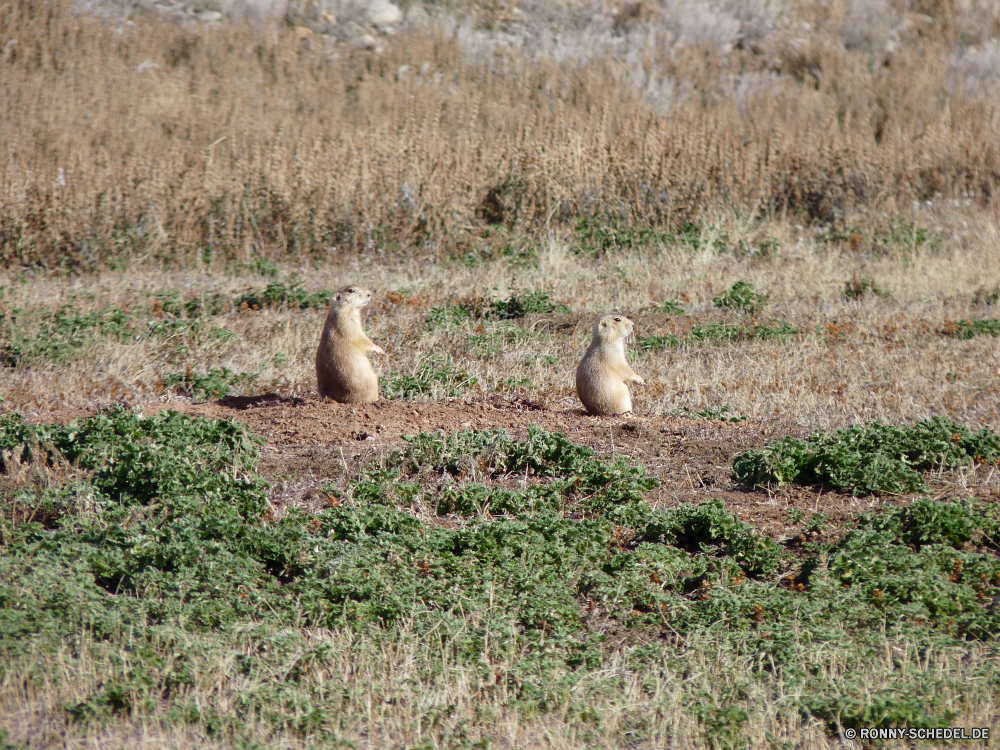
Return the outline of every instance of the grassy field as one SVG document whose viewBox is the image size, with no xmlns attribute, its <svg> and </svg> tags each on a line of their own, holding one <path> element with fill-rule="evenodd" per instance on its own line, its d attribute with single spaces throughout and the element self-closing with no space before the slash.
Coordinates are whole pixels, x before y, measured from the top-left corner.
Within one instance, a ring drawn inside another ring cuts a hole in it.
<svg viewBox="0 0 1000 750">
<path fill-rule="evenodd" d="M 140 9 L 24 0 L 0 6 L 0 534 L 0 748 L 855 748 L 845 730 L 881 727 L 998 726 L 1000 603 L 1000 139 L 1000 14 L 984 3 L 522 3 L 401 3 L 404 17 L 391 32 L 369 23 L 362 2 L 289 3 L 263 21 L 162 22 Z M 354 408 L 318 400 L 313 359 L 331 291 L 351 282 L 375 290 L 364 327 L 387 354 L 373 359 L 384 401 Z M 572 379 L 596 316 L 617 309 L 637 322 L 630 364 L 644 378 L 629 418 L 592 418 L 581 412 Z"/>
</svg>

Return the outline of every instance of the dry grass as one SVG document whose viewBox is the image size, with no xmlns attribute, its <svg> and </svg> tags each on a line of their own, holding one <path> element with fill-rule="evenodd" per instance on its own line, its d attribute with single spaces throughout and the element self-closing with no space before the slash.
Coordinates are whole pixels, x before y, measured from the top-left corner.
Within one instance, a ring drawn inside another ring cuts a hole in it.
<svg viewBox="0 0 1000 750">
<path fill-rule="evenodd" d="M 1000 173 L 996 104 L 979 91 L 990 76 L 967 40 L 956 35 L 954 13 L 943 8 L 902 35 L 889 60 L 840 36 L 848 6 L 807 7 L 751 49 L 716 48 L 688 36 L 659 37 L 655 27 L 644 52 L 631 45 L 631 59 L 560 60 L 558 55 L 525 59 L 499 46 L 469 56 L 461 50 L 462 34 L 444 35 L 439 24 L 391 38 L 381 55 L 300 37 L 291 30 L 228 26 L 196 33 L 150 20 L 111 28 L 47 0 L 23 0 L 2 6 L 0 84 L 5 106 L 0 173 L 0 244 L 6 266 L 77 267 L 149 260 L 184 266 L 210 259 L 380 257 L 444 257 L 482 246 L 484 221 L 499 222 L 532 238 L 588 215 L 629 224 L 673 227 L 714 218 L 722 209 L 751 221 L 787 215 L 828 222 L 857 207 L 909 207 L 912 200 L 962 197 L 990 205 Z"/>
<path fill-rule="evenodd" d="M 498 259 L 469 265 L 452 262 L 380 264 L 356 261 L 339 266 L 282 267 L 273 278 L 248 272 L 196 271 L 105 272 L 99 276 L 46 277 L 5 274 L 3 339 L 9 365 L 0 371 L 0 390 L 7 408 L 32 412 L 88 408 L 121 400 L 138 403 L 180 398 L 169 377 L 224 368 L 254 377 L 234 385 L 234 392 L 254 393 L 275 390 L 287 395 L 315 394 L 314 353 L 325 310 L 272 307 L 256 310 L 230 305 L 245 292 L 300 275 L 305 293 L 362 282 L 378 290 L 366 323 L 370 336 L 389 352 L 373 359 L 385 393 L 400 376 L 450 368 L 473 376 L 479 383 L 451 390 L 451 395 L 508 390 L 546 399 L 562 409 L 577 409 L 572 373 L 587 343 L 591 318 L 608 309 L 626 310 L 638 323 L 638 339 L 683 333 L 694 325 L 746 323 L 747 315 L 713 308 L 712 299 L 742 279 L 771 296 L 758 322 L 781 321 L 801 332 L 790 338 L 691 344 L 659 350 L 633 347 L 636 368 L 649 384 L 636 390 L 636 413 L 646 415 L 728 406 L 753 420 L 787 419 L 809 428 L 828 428 L 878 418 L 899 424 L 943 413 L 977 427 L 997 424 L 999 348 L 994 335 L 962 340 L 946 335 L 948 320 L 998 317 L 989 292 L 1000 288 L 998 256 L 981 248 L 997 246 L 993 222 L 939 224 L 927 215 L 940 240 L 913 249 L 893 247 L 883 255 L 855 254 L 788 225 L 769 225 L 781 247 L 768 258 L 739 255 L 733 235 L 721 249 L 707 240 L 699 249 L 673 246 L 634 251 L 615 250 L 596 260 L 574 251 L 574 237 L 553 235 L 541 247 L 537 264 Z M 435 325 L 435 312 L 469 297 L 503 299 L 524 290 L 544 290 L 573 311 L 568 315 L 530 315 L 517 321 L 472 318 Z M 60 308 L 81 316 L 116 309 L 128 312 L 127 334 L 93 328 L 76 348 L 46 349 L 57 338 L 52 316 Z M 224 306 L 197 319 L 162 312 L 161 301 L 173 293 L 179 301 L 220 299 Z M 849 282 L 868 278 L 879 291 L 854 300 L 844 294 Z M 654 313 L 658 304 L 679 299 L 688 314 L 673 316 Z M 8 356 L 12 347 L 23 341 L 42 348 L 14 363 Z M 438 386 L 420 397 L 450 395 Z"/>
<path fill-rule="evenodd" d="M 174 655 L 196 682 L 187 689 L 188 704 L 224 716 L 238 712 L 246 718 L 239 735 L 266 738 L 267 748 L 313 748 L 297 729 L 312 720 L 336 723 L 341 730 L 322 739 L 333 746 L 365 749 L 429 747 L 428 736 L 440 747 L 535 748 L 618 748 L 623 737 L 641 736 L 636 748 L 704 748 L 707 737 L 721 746 L 738 739 L 746 748 L 767 748 L 779 743 L 812 748 L 843 747 L 819 720 L 802 717 L 794 707 L 793 692 L 777 678 L 745 679 L 756 667 L 753 654 L 734 654 L 703 636 L 689 646 L 697 656 L 674 665 L 659 658 L 643 668 L 628 664 L 624 652 L 608 655 L 601 670 L 579 681 L 570 670 L 549 677 L 565 686 L 551 700 L 562 707 L 554 712 L 519 711 L 515 687 L 493 680 L 493 670 L 504 674 L 511 663 L 494 662 L 485 678 L 471 667 L 450 661 L 447 646 L 433 638 L 423 639 L 405 631 L 360 636 L 350 631 L 275 630 L 249 624 L 228 643 L 208 644 L 204 638 L 188 639 L 182 632 L 152 647 Z M 89 748 L 211 748 L 248 747 L 200 728 L 165 717 L 161 707 L 150 705 L 104 723 L 67 721 L 59 707 L 81 703 L 110 681 L 126 678 L 145 668 L 141 659 L 110 651 L 81 632 L 80 640 L 35 663 L 9 664 L 0 687 L 0 727 L 9 729 L 8 740 L 34 747 Z M 940 687 L 939 700 L 956 711 L 952 726 L 989 726 L 997 715 L 988 680 L 996 666 L 980 645 L 952 654 L 937 651 L 924 655 L 912 644 L 885 639 L 884 659 L 866 666 L 866 686 L 874 695 L 893 688 L 901 670 L 909 676 L 924 675 Z M 724 719 L 713 729 L 698 722 L 699 709 L 714 705 L 712 696 L 736 694 L 749 709 L 746 723 L 729 731 Z M 242 679 L 231 662 L 234 649 L 251 652 L 262 639 L 275 653 L 273 672 Z M 284 733 L 262 718 L 256 725 L 248 707 L 277 691 L 284 692 Z M 302 658 L 318 651 L 330 656 L 303 681 L 289 684 L 286 673 Z M 834 682 L 847 676 L 836 663 L 850 658 L 849 649 L 820 657 L 830 663 L 822 677 Z M 42 668 L 48 675 L 27 685 L 12 677 Z M 690 695 L 697 695 L 706 703 L 691 707 Z M 887 748 L 908 747 L 905 743 L 889 743 Z"/>
</svg>

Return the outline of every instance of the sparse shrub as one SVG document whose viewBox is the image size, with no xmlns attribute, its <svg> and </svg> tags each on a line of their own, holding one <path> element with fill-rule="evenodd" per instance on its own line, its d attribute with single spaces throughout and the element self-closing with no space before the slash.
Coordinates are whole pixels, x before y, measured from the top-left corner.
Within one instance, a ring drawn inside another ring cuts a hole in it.
<svg viewBox="0 0 1000 750">
<path fill-rule="evenodd" d="M 452 306 L 450 307 L 432 308 L 429 312 L 427 319 L 428 327 L 432 330 L 448 327 L 461 324 L 463 321 L 471 319 L 472 315 L 463 307 L 459 306 Z"/>
<path fill-rule="evenodd" d="M 329 290 L 320 290 L 308 295 L 302 288 L 302 280 L 293 276 L 287 284 L 283 282 L 270 282 L 263 291 L 248 291 L 234 299 L 234 305 L 238 308 L 244 308 L 256 310 L 268 307 L 285 307 L 293 309 L 323 309 L 328 305 L 333 292 Z"/>
<path fill-rule="evenodd" d="M 974 293 L 973 303 L 979 305 L 994 305 L 1000 298 L 1000 287 L 996 287 L 991 290 L 982 287 Z"/>
<path fill-rule="evenodd" d="M 653 335 L 636 339 L 639 348 L 656 351 L 677 346 L 680 344 L 680 338 L 674 334 L 664 334 L 662 335 Z"/>
<path fill-rule="evenodd" d="M 164 386 L 186 396 L 196 399 L 205 400 L 213 398 L 219 398 L 230 394 L 234 388 L 244 388 L 251 387 L 256 381 L 256 376 L 249 373 L 235 373 L 225 367 L 210 370 L 204 374 L 195 373 L 189 366 L 183 373 L 177 373 L 169 375 L 164 379 Z"/>
<path fill-rule="evenodd" d="M 451 359 L 433 359 L 425 361 L 416 372 L 411 374 L 392 372 L 384 380 L 384 392 L 387 397 L 407 399 L 419 396 L 444 397 L 455 397 L 470 389 L 477 388 L 479 384 L 478 378 L 455 366 Z"/>
<path fill-rule="evenodd" d="M 766 537 L 759 536 L 751 526 L 742 521 L 732 512 L 726 509 L 722 501 L 717 499 L 696 505 L 682 505 L 674 510 L 651 515 L 641 533 L 642 539 L 676 546 L 691 552 L 711 553 L 717 550 L 736 561 L 749 575 L 772 575 L 784 565 L 783 554 L 778 545 Z"/>
<path fill-rule="evenodd" d="M 803 520 L 805 516 L 805 512 L 799 507 L 790 507 L 786 512 L 789 523 L 793 524 L 797 524 Z"/>
<path fill-rule="evenodd" d="M 0 362 L 9 367 L 44 361 L 61 364 L 81 354 L 90 340 L 97 336 L 124 339 L 134 335 L 134 317 L 131 312 L 117 307 L 110 307 L 85 313 L 79 311 L 72 305 L 64 305 L 55 310 L 44 310 L 29 317 L 23 310 L 15 309 L 9 312 L 0 313 Z"/>
<path fill-rule="evenodd" d="M 535 389 L 534 385 L 530 379 L 510 377 L 511 378 L 498 379 L 496 383 L 497 391 L 514 392 L 525 390 Z"/>
<path fill-rule="evenodd" d="M 856 300 L 861 299 L 869 295 L 882 296 L 886 295 L 875 283 L 870 277 L 855 277 L 845 283 L 844 294 L 845 299 Z"/>
<path fill-rule="evenodd" d="M 812 513 L 812 515 L 805 527 L 805 531 L 814 534 L 822 534 L 827 527 L 828 522 L 828 518 L 826 514 L 820 512 Z"/>
<path fill-rule="evenodd" d="M 754 323 L 734 324 L 711 323 L 703 325 L 694 325 L 685 335 L 669 334 L 656 334 L 640 338 L 637 343 L 640 348 L 655 351 L 687 344 L 707 344 L 720 345 L 736 341 L 770 340 L 798 335 L 800 332 L 789 324 L 772 321 L 771 324 L 758 324 Z"/>
<path fill-rule="evenodd" d="M 681 303 L 677 300 L 668 300 L 653 307 L 653 311 L 655 312 L 673 315 L 684 315 L 686 313 Z"/>
<path fill-rule="evenodd" d="M 713 305 L 718 308 L 729 308 L 736 309 L 751 315 L 756 315 L 765 309 L 768 303 L 768 295 L 755 292 L 752 284 L 741 280 L 735 283 L 729 290 L 713 299 Z"/>
<path fill-rule="evenodd" d="M 552 313 L 570 313 L 569 307 L 562 303 L 551 300 L 551 292 L 547 290 L 525 291 L 516 291 L 506 300 L 492 302 L 488 308 L 488 316 L 501 320 L 512 320 L 530 315 Z"/>
<path fill-rule="evenodd" d="M 627 250 L 634 251 L 657 250 L 659 245 L 669 246 L 677 242 L 675 234 L 666 230 L 648 226 L 623 227 L 619 221 L 604 221 L 594 218 L 581 217 L 577 219 L 575 227 L 575 239 L 574 248 L 581 254 L 596 258 L 614 250 Z"/>
<path fill-rule="evenodd" d="M 975 463 L 1000 461 L 1000 436 L 987 429 L 974 433 L 944 416 L 918 422 L 914 427 L 894 427 L 878 421 L 830 433 L 818 432 L 804 440 L 789 437 L 772 443 L 762 450 L 745 452 L 734 460 L 734 472 L 737 479 L 750 488 L 787 484 L 823 484 L 859 495 L 878 493 L 904 493 L 924 490 L 927 485 L 919 472 L 936 469 L 951 469 Z"/>
<path fill-rule="evenodd" d="M 686 336 L 686 341 L 693 343 L 705 343 L 720 344 L 735 341 L 766 340 L 797 335 L 799 331 L 786 323 L 782 323 L 778 325 L 759 325 L 755 324 L 741 325 L 730 325 L 715 323 L 705 325 L 694 326 Z"/>
<path fill-rule="evenodd" d="M 564 304 L 551 299 L 551 292 L 547 290 L 529 291 L 514 291 L 506 300 L 488 301 L 481 297 L 468 297 L 458 300 L 457 305 L 431 309 L 427 319 L 429 327 L 433 329 L 457 324 L 470 319 L 479 319 L 512 320 L 531 315 L 551 313 L 568 313 L 571 309 Z"/>
<path fill-rule="evenodd" d="M 850 250 L 856 252 L 865 252 L 875 255 L 884 255 L 893 250 L 913 250 L 923 247 L 935 248 L 941 241 L 940 234 L 918 226 L 908 218 L 898 215 L 893 215 L 881 219 L 877 219 L 869 226 L 854 224 L 844 228 L 830 228 L 823 232 L 820 238 L 823 242 L 844 244 Z"/>
<path fill-rule="evenodd" d="M 727 405 L 723 405 L 720 407 L 707 407 L 700 411 L 694 411 L 687 407 L 680 409 L 675 409 L 670 412 L 672 416 L 680 416 L 692 419 L 701 419 L 735 423 L 748 420 L 747 416 L 741 416 L 734 414 L 731 406 Z"/>
<path fill-rule="evenodd" d="M 954 338 L 965 340 L 971 339 L 978 335 L 985 335 L 1000 336 L 1000 319 L 972 319 L 970 320 L 946 321 L 943 328 L 944 334 Z"/>
<path fill-rule="evenodd" d="M 174 290 L 164 290 L 156 293 L 152 310 L 153 314 L 158 317 L 169 315 L 179 318 L 185 316 L 190 319 L 198 318 L 204 314 L 213 315 L 218 315 L 228 312 L 232 306 L 231 301 L 221 293 L 217 292 L 207 295 L 203 298 L 195 294 L 189 295 L 187 299 L 182 301 L 180 293 Z"/>
</svg>

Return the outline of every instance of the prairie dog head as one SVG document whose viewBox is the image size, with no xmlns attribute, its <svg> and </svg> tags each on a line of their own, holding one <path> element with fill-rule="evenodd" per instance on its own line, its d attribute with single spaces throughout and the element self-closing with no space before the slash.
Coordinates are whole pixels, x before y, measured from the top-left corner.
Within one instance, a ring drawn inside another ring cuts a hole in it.
<svg viewBox="0 0 1000 750">
<path fill-rule="evenodd" d="M 611 344 L 621 341 L 631 341 L 635 323 L 623 315 L 619 314 L 608 314 L 601 317 L 594 325 L 593 336 L 594 340 L 602 343 Z"/>
<path fill-rule="evenodd" d="M 371 291 L 358 285 L 350 285 L 342 288 L 335 293 L 331 299 L 331 308 L 336 307 L 342 307 L 359 309 L 365 306 L 371 301 L 372 295 Z"/>
</svg>

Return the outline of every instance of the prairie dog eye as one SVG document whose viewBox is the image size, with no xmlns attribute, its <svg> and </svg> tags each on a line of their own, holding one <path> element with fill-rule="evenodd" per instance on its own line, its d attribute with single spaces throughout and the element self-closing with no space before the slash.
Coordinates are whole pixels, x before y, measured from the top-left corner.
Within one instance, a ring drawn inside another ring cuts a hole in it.
<svg viewBox="0 0 1000 750">
<path fill-rule="evenodd" d="M 620 317 L 616 317 L 614 318 L 615 322 L 621 322 L 622 319 Z"/>
<path fill-rule="evenodd" d="M 349 288 L 347 291 L 349 292 L 347 293 L 354 293 L 357 291 L 353 288 Z"/>
</svg>

